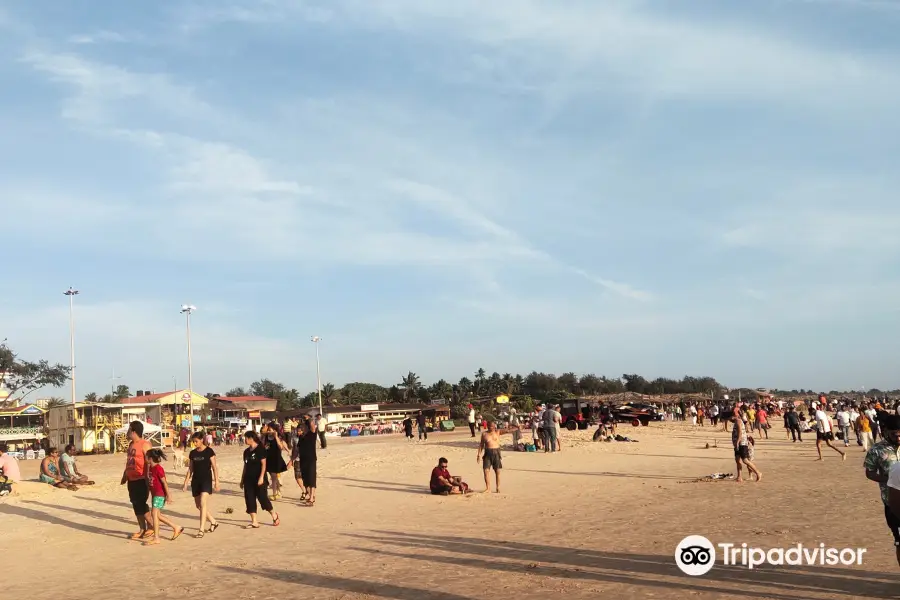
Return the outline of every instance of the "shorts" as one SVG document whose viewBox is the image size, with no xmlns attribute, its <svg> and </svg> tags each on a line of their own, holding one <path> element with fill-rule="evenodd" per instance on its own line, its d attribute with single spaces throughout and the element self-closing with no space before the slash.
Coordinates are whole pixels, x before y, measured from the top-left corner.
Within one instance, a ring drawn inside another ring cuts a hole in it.
<svg viewBox="0 0 900 600">
<path fill-rule="evenodd" d="M 431 488 L 431 495 L 449 495 L 452 491 L 452 486 L 443 485 L 439 485 Z"/>
<path fill-rule="evenodd" d="M 735 459 L 740 459 L 749 460 L 750 458 L 749 446 L 744 445 L 740 445 L 735 449 L 734 453 Z"/>
<path fill-rule="evenodd" d="M 887 524 L 893 535 L 895 546 L 900 547 L 900 520 L 893 513 L 888 506 L 885 506 L 885 516 Z"/>
<path fill-rule="evenodd" d="M 500 449 L 490 448 L 484 450 L 483 461 L 482 459 L 483 470 L 488 470 L 492 469 L 497 471 L 502 469 L 502 459 Z"/>
<path fill-rule="evenodd" d="M 191 484 L 192 496 L 196 498 L 200 496 L 203 492 L 211 495 L 213 492 L 213 488 L 212 481 L 206 480 L 202 480 L 192 479 Z"/>
<path fill-rule="evenodd" d="M 831 441 L 834 440 L 834 436 L 833 432 L 821 432 L 817 431 L 816 434 L 817 440 Z"/>
<path fill-rule="evenodd" d="M 152 496 L 152 508 L 157 509 L 163 509 L 165 505 L 165 497 L 161 496 Z"/>
<path fill-rule="evenodd" d="M 294 474 L 295 479 L 299 481 L 303 479 L 303 470 L 301 464 L 299 460 L 295 460 L 293 464 Z"/>
<path fill-rule="evenodd" d="M 149 485 L 146 479 L 142 478 L 137 480 L 128 480 L 127 487 L 130 501 L 132 505 L 135 515 L 139 516 L 143 516 L 150 512 L 150 508 L 148 503 L 148 499 L 150 495 Z"/>
</svg>

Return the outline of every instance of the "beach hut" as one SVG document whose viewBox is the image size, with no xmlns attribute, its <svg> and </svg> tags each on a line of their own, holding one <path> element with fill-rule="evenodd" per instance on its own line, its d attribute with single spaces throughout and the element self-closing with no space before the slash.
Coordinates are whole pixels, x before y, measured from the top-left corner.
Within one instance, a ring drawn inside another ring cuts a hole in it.
<svg viewBox="0 0 900 600">
<path fill-rule="evenodd" d="M 35 405 L 25 404 L 24 405 L 0 409 L 0 442 L 5 442 L 15 449 L 21 446 L 29 445 L 36 441 L 42 440 L 45 436 L 44 422 L 45 410 Z"/>
</svg>

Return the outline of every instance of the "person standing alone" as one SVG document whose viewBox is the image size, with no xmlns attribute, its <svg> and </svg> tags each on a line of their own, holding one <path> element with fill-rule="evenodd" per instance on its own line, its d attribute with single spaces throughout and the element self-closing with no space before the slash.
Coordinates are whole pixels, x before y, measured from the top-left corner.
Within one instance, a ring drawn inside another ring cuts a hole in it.
<svg viewBox="0 0 900 600">
<path fill-rule="evenodd" d="M 468 404 L 468 416 L 467 418 L 472 438 L 476 438 L 476 431 L 475 433 L 476 425 L 476 415 L 475 410 L 472 404 Z"/>
<path fill-rule="evenodd" d="M 428 437 L 427 432 L 427 425 L 426 418 L 423 412 L 419 411 L 416 418 L 417 425 L 418 431 L 418 437 L 419 441 L 423 440 L 427 441 Z"/>
<path fill-rule="evenodd" d="M 148 501 L 150 494 L 149 482 L 147 473 L 148 465 L 146 454 L 151 448 L 150 442 L 143 439 L 143 423 L 139 421 L 134 421 L 129 424 L 127 435 L 130 441 L 127 451 L 126 467 L 121 480 L 122 485 L 127 484 L 130 501 L 139 526 L 140 530 L 131 536 L 131 540 L 144 540 L 153 536 L 151 513 Z"/>
</svg>

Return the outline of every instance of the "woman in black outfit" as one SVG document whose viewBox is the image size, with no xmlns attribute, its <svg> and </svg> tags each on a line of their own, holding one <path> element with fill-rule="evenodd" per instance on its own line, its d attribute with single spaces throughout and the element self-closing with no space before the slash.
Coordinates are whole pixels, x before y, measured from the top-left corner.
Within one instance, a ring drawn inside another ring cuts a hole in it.
<svg viewBox="0 0 900 600">
<path fill-rule="evenodd" d="M 266 467 L 267 460 L 265 448 L 256 432 L 252 431 L 247 431 L 244 436 L 248 448 L 244 452 L 244 465 L 240 485 L 245 497 L 246 511 L 251 516 L 251 523 L 244 529 L 256 529 L 260 527 L 257 517 L 257 501 L 262 509 L 270 513 L 273 519 L 273 526 L 280 526 L 280 516 L 274 512 L 273 506 L 268 497 L 267 490 L 268 485 Z"/>
<path fill-rule="evenodd" d="M 287 466 L 282 455 L 282 451 L 288 448 L 278 432 L 277 424 L 273 422 L 267 426 L 263 432 L 265 436 L 264 441 L 266 456 L 266 471 L 271 477 L 272 499 L 277 500 L 282 497 L 281 490 L 282 485 L 280 479 L 281 474 L 287 471 Z"/>
<path fill-rule="evenodd" d="M 308 418 L 304 423 L 302 436 L 299 438 L 298 445 L 299 449 L 298 456 L 302 478 L 305 488 L 305 503 L 309 506 L 315 505 L 317 460 L 316 446 L 319 437 L 316 430 L 316 423 Z"/>
</svg>

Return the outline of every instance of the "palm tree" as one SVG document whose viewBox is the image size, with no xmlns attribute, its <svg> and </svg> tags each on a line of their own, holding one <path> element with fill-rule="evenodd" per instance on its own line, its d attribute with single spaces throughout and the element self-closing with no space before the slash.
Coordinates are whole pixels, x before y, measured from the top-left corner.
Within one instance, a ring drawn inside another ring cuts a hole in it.
<svg viewBox="0 0 900 600">
<path fill-rule="evenodd" d="M 330 383 L 325 383 L 322 387 L 322 398 L 324 403 L 329 403 L 335 394 L 336 390 L 334 384 Z"/>
<path fill-rule="evenodd" d="M 95 403 L 99 401 L 98 395 L 94 392 L 92 392 L 85 395 L 84 402 L 91 403 Z"/>
<path fill-rule="evenodd" d="M 416 398 L 418 390 L 421 386 L 419 377 L 414 372 L 410 371 L 407 376 L 403 377 L 401 382 L 398 386 L 403 392 L 404 399 L 408 401 L 412 398 Z"/>
<path fill-rule="evenodd" d="M 64 405 L 67 402 L 63 398 L 57 397 L 52 397 L 47 400 L 46 404 L 46 408 L 48 409 Z"/>
</svg>

